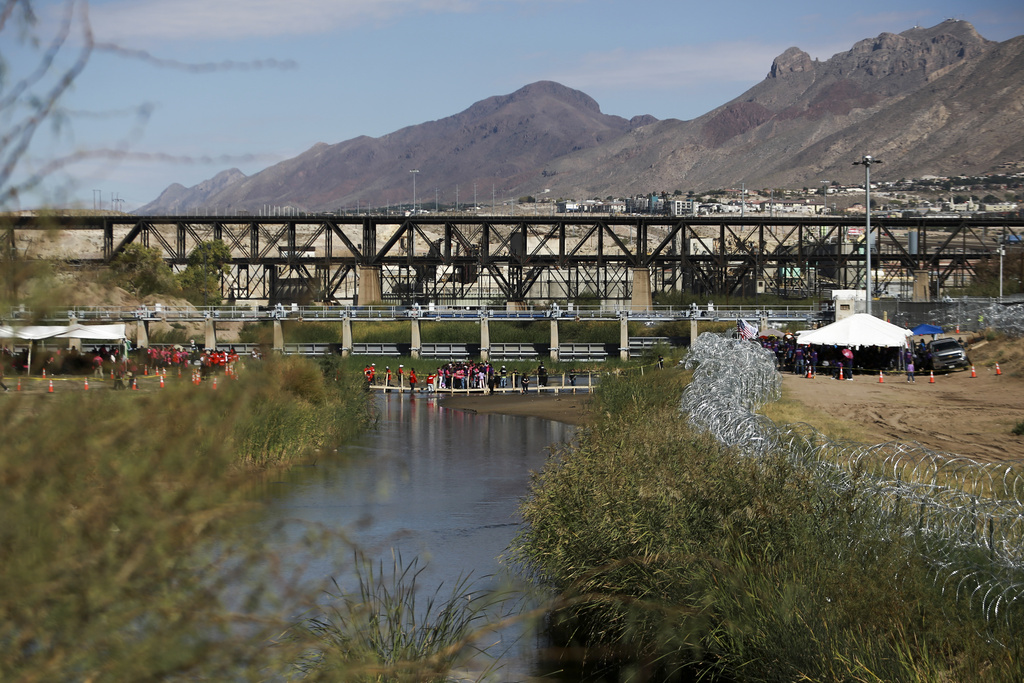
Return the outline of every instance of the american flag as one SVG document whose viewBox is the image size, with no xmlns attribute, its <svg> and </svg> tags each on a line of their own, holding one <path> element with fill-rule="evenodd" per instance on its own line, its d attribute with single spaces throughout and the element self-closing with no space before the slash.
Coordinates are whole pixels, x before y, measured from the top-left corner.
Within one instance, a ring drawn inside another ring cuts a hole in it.
<svg viewBox="0 0 1024 683">
<path fill-rule="evenodd" d="M 752 339 L 756 337 L 759 329 L 739 318 L 737 322 L 737 331 L 740 338 L 746 340 Z"/>
</svg>

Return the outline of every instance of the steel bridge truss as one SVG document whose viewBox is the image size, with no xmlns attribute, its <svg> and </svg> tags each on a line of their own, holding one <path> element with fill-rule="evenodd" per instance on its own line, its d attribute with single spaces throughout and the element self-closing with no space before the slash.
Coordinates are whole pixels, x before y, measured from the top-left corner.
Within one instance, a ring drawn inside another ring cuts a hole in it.
<svg viewBox="0 0 1024 683">
<path fill-rule="evenodd" d="M 15 252 L 46 257 L 43 233 L 51 250 L 56 234 L 75 245 L 56 256 L 79 263 L 108 264 L 130 243 L 157 249 L 174 270 L 182 270 L 197 244 L 222 239 L 232 253 L 231 272 L 222 279 L 222 295 L 230 300 L 355 302 L 360 278 L 379 271 L 383 298 L 389 302 L 480 303 L 574 299 L 629 300 L 636 269 L 649 274 L 652 293 L 682 291 L 718 296 L 762 292 L 803 297 L 828 289 L 855 289 L 864 287 L 866 258 L 862 219 L 827 217 L 803 218 L 757 217 L 549 217 L 424 215 L 413 217 L 368 216 L 218 217 L 142 217 L 126 216 L 17 218 L 2 226 Z M 872 264 L 878 288 L 909 288 L 916 273 L 926 272 L 933 292 L 970 283 L 980 262 L 997 255 L 999 243 L 1017 242 L 1024 226 L 1022 219 L 942 218 L 892 218 L 873 216 Z"/>
</svg>

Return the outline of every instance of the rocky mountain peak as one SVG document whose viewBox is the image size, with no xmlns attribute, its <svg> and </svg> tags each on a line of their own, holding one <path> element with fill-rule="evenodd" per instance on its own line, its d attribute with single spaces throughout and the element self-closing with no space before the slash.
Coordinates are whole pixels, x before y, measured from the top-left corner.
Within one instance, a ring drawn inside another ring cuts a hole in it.
<svg viewBox="0 0 1024 683">
<path fill-rule="evenodd" d="M 809 55 L 802 50 L 796 47 L 790 47 L 774 60 L 770 71 L 767 78 L 773 79 L 786 76 L 787 74 L 813 71 L 814 67 L 814 63 Z"/>
</svg>

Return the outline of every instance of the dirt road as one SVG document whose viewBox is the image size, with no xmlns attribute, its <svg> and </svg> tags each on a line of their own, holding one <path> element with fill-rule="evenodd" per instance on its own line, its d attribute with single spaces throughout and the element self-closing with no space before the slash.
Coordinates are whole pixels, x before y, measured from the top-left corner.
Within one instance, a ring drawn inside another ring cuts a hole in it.
<svg viewBox="0 0 1024 683">
<path fill-rule="evenodd" d="M 997 376 L 994 367 L 979 365 L 989 354 L 979 349 L 971 354 L 977 376 L 972 379 L 970 370 L 935 376 L 935 384 L 929 383 L 929 373 L 918 374 L 915 383 L 908 383 L 904 375 L 887 375 L 883 384 L 878 382 L 878 376 L 857 375 L 853 381 L 840 381 L 821 377 L 811 380 L 791 374 L 784 375 L 784 395 L 832 418 L 854 422 L 877 443 L 894 440 L 919 442 L 931 449 L 965 456 L 987 462 L 1024 459 L 1024 437 L 1012 435 L 1012 428 L 1024 419 L 1024 378 L 1017 376 L 1021 363 L 1001 364 L 1002 374 Z"/>
</svg>

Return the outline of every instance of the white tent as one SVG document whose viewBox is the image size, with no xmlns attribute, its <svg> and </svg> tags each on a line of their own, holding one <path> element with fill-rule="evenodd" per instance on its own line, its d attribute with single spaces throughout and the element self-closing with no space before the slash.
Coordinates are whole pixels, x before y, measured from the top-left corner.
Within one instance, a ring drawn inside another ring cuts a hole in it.
<svg viewBox="0 0 1024 683">
<path fill-rule="evenodd" d="M 63 326 L 22 326 L 18 327 L 0 326 L 0 339 L 18 339 L 31 341 L 57 338 L 62 339 L 68 339 L 73 338 L 100 341 L 112 341 L 121 342 L 126 339 L 126 325 L 122 323 L 102 325 L 83 325 L 79 324 Z M 32 360 L 32 344 L 29 344 L 27 367 L 31 368 Z"/>
<path fill-rule="evenodd" d="M 120 341 L 126 339 L 125 324 L 94 325 L 38 326 L 24 326 L 16 327 L 0 326 L 0 338 L 10 339 L 37 340 L 56 338 L 64 339 L 69 338 L 109 341 Z"/>
<path fill-rule="evenodd" d="M 855 314 L 844 319 L 816 330 L 809 330 L 798 332 L 797 340 L 799 344 L 830 345 L 849 347 L 878 346 L 883 347 L 904 347 L 912 334 L 911 330 L 899 327 L 868 314 Z"/>
</svg>

